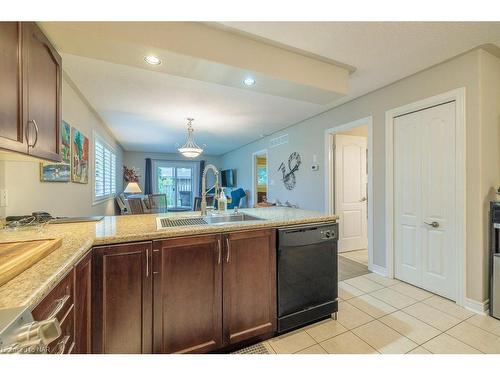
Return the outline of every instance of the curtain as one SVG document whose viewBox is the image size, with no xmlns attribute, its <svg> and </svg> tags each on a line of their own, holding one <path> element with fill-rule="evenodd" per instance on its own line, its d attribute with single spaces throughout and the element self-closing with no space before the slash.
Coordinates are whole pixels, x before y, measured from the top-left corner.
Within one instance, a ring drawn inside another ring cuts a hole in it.
<svg viewBox="0 0 500 375">
<path fill-rule="evenodd" d="M 152 162 L 151 158 L 146 158 L 145 175 L 145 179 L 144 194 L 148 195 L 153 193 L 152 188 Z"/>
<path fill-rule="evenodd" d="M 199 195 L 201 198 L 202 194 L 202 182 L 201 184 L 204 169 L 205 167 L 205 160 L 202 160 L 198 163 L 200 163 L 199 168 L 199 174 L 200 172 L 199 179 Z"/>
</svg>

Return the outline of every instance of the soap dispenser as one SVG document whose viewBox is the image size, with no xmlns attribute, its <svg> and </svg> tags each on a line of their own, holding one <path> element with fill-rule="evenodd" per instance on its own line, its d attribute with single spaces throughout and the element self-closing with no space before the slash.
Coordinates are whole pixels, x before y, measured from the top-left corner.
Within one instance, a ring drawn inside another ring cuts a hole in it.
<svg viewBox="0 0 500 375">
<path fill-rule="evenodd" d="M 223 189 L 221 189 L 221 192 L 218 201 L 218 209 L 220 212 L 228 210 L 227 209 L 227 199 Z"/>
</svg>

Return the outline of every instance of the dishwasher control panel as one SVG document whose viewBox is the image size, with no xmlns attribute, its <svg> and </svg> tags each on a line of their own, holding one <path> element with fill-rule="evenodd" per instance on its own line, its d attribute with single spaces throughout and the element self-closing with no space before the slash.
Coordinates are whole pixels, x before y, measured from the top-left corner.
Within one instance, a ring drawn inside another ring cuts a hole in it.
<svg viewBox="0 0 500 375">
<path fill-rule="evenodd" d="M 325 240 L 332 239 L 337 239 L 336 227 L 332 227 L 332 228 L 325 229 L 320 231 L 321 239 L 327 239 Z"/>
</svg>

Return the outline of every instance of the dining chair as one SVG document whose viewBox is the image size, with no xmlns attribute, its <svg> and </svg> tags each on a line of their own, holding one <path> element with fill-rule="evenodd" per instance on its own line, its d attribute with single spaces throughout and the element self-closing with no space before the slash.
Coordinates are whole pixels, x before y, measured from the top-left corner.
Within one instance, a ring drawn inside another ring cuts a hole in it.
<svg viewBox="0 0 500 375">
<path fill-rule="evenodd" d="M 200 211 L 201 209 L 201 203 L 202 197 L 198 197 L 200 196 L 194 198 L 193 211 Z M 215 201 L 214 196 L 212 195 L 207 195 L 206 197 L 207 207 L 214 207 Z"/>
<path fill-rule="evenodd" d="M 167 212 L 167 198 L 166 194 L 149 194 L 148 196 L 150 212 L 155 213 L 163 213 Z"/>
<path fill-rule="evenodd" d="M 145 213 L 145 209 L 144 204 L 142 198 L 133 198 L 129 197 L 127 200 L 128 210 L 130 214 L 143 214 Z"/>
<path fill-rule="evenodd" d="M 201 199 L 203 198 L 199 197 L 194 197 L 193 211 L 200 211 L 201 209 Z"/>
</svg>

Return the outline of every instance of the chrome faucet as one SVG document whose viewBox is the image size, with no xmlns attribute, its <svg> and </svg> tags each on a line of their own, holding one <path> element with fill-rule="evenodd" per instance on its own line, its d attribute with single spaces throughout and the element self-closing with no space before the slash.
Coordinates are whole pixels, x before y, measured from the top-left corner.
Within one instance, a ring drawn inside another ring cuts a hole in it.
<svg viewBox="0 0 500 375">
<path fill-rule="evenodd" d="M 215 183 L 209 190 L 215 189 L 215 197 L 218 197 L 219 185 L 219 172 L 215 166 L 211 164 L 208 164 L 204 169 L 202 176 L 202 190 L 201 211 L 201 215 L 204 216 L 207 214 L 206 189 L 206 179 L 207 173 L 210 169 L 213 170 L 215 178 Z"/>
</svg>

